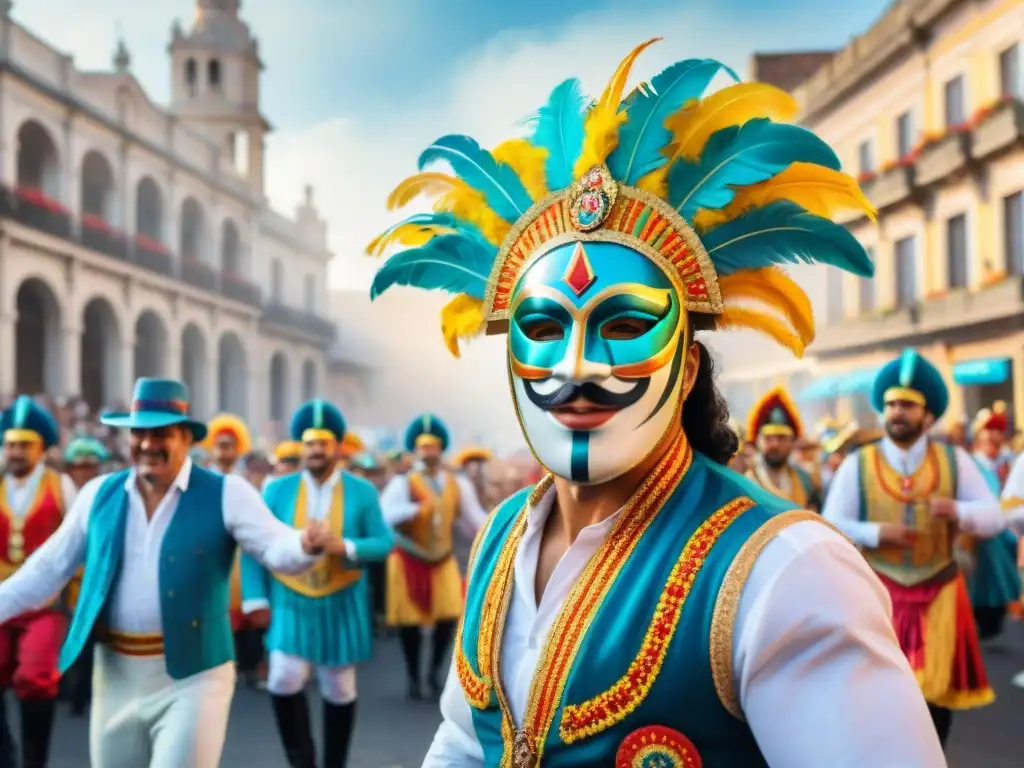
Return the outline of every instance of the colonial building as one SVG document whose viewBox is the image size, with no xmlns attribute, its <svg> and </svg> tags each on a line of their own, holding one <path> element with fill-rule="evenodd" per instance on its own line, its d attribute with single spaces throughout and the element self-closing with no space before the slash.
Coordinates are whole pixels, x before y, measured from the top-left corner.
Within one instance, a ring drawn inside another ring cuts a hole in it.
<svg viewBox="0 0 1024 768">
<path fill-rule="evenodd" d="M 198 0 L 192 29 L 172 28 L 170 47 L 172 102 L 168 110 L 153 104 L 131 72 L 129 55 L 122 41 L 110 72 L 87 72 L 11 18 L 10 1 L 0 6 L 0 394 L 45 392 L 55 395 L 82 394 L 96 409 L 126 400 L 136 376 L 163 375 L 183 378 L 190 385 L 196 413 L 205 417 L 220 409 L 238 413 L 257 425 L 283 421 L 299 402 L 324 390 L 335 329 L 327 314 L 327 231 L 315 207 L 311 188 L 292 218 L 269 209 L 264 188 L 264 138 L 272 128 L 260 110 L 261 61 L 256 41 L 238 14 L 238 0 Z"/>
<path fill-rule="evenodd" d="M 859 280 L 832 270 L 822 297 L 827 305 L 827 319 L 810 351 L 817 358 L 819 379 L 803 393 L 805 399 L 820 400 L 842 413 L 870 419 L 866 395 L 875 369 L 905 346 L 915 346 L 942 368 L 952 386 L 951 419 L 960 420 L 999 397 L 1014 403 L 1016 414 L 1024 414 L 1024 99 L 1024 4 L 1017 0 L 903 0 L 892 5 L 881 20 L 826 63 L 794 92 L 802 106 L 802 122 L 832 143 L 878 209 L 878 220 L 856 219 L 847 224 L 873 254 L 877 271 L 875 280 Z"/>
</svg>

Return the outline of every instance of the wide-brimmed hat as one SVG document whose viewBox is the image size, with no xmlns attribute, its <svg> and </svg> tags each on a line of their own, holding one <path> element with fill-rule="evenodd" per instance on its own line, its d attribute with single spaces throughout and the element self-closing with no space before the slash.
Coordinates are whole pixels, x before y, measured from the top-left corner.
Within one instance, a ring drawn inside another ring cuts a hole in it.
<svg viewBox="0 0 1024 768">
<path fill-rule="evenodd" d="M 109 412 L 101 416 L 101 423 L 112 427 L 128 429 L 156 429 L 164 427 L 180 425 L 189 429 L 195 442 L 202 441 L 207 433 L 207 424 L 189 417 L 189 390 L 185 384 L 177 380 L 157 378 L 139 378 L 135 384 L 130 412 Z"/>
</svg>

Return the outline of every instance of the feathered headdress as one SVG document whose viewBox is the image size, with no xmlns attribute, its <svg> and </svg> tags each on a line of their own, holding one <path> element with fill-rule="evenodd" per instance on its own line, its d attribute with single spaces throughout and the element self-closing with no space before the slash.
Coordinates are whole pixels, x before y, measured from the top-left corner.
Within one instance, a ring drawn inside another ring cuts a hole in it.
<svg viewBox="0 0 1024 768">
<path fill-rule="evenodd" d="M 996 401 L 993 405 L 991 409 L 985 408 L 981 409 L 977 414 L 972 425 L 972 434 L 976 435 L 980 432 L 986 430 L 992 430 L 1003 433 L 1007 432 L 1009 428 L 1009 415 L 1007 403 L 1003 401 Z"/>
<path fill-rule="evenodd" d="M 419 155 L 419 173 L 401 182 L 388 199 L 390 209 L 403 206 L 420 194 L 439 195 L 432 213 L 413 215 L 387 230 L 367 247 L 375 255 L 394 244 L 413 246 L 390 257 L 378 271 L 371 287 L 371 299 L 397 284 L 455 294 L 441 314 L 442 331 L 449 350 L 458 357 L 458 339 L 506 330 L 511 295 L 521 272 L 533 257 L 561 242 L 594 240 L 624 244 L 658 262 L 672 279 L 688 311 L 710 317 L 701 327 L 744 327 L 763 331 L 799 356 L 815 336 L 811 306 L 803 290 L 778 267 L 784 264 L 821 262 L 867 277 L 874 271 L 863 246 L 844 228 L 829 219 L 843 208 L 874 216 L 873 208 L 828 145 L 804 128 L 773 121 L 794 119 L 799 107 L 787 93 L 766 84 L 738 83 L 703 97 L 710 83 L 720 72 L 739 79 L 719 61 L 696 59 L 678 62 L 623 97 L 633 62 L 655 39 L 638 46 L 622 61 L 599 100 L 586 99 L 576 78 L 561 83 L 534 117 L 530 137 L 509 140 L 489 152 L 468 136 L 445 135 Z M 426 170 L 442 159 L 455 175 Z"/>
<path fill-rule="evenodd" d="M 748 417 L 747 430 L 748 440 L 755 440 L 759 434 L 787 434 L 799 439 L 804 431 L 802 421 L 796 406 L 785 390 L 777 386 L 765 394 L 753 407 Z"/>
<path fill-rule="evenodd" d="M 235 415 L 225 413 L 216 416 L 210 420 L 206 437 L 201 445 L 208 451 L 212 450 L 219 437 L 225 434 L 232 436 L 236 440 L 238 455 L 243 455 L 249 452 L 251 448 L 251 438 L 250 433 L 242 419 Z"/>
</svg>

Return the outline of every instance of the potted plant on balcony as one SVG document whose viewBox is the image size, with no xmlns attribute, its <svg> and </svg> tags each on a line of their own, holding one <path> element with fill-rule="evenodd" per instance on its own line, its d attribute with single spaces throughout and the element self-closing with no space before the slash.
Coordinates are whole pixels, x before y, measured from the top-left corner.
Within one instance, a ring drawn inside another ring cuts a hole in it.
<svg viewBox="0 0 1024 768">
<path fill-rule="evenodd" d="M 81 242 L 86 247 L 120 259 L 125 259 L 127 255 L 126 243 L 121 232 L 112 226 L 101 216 L 85 212 L 80 218 L 81 232 Z"/>
<path fill-rule="evenodd" d="M 217 291 L 216 274 L 210 266 L 204 263 L 193 253 L 185 252 L 182 257 L 182 276 L 185 281 L 195 286 L 211 291 Z"/>
<path fill-rule="evenodd" d="M 260 299 L 259 290 L 255 285 L 233 270 L 227 269 L 221 271 L 221 288 L 224 296 L 256 306 L 260 305 Z"/>
<path fill-rule="evenodd" d="M 136 262 L 141 266 L 152 271 L 167 275 L 172 274 L 170 253 L 163 243 L 154 238 L 138 232 L 134 239 L 134 250 Z"/>
<path fill-rule="evenodd" d="M 39 189 L 31 187 L 18 187 L 15 191 L 15 217 L 24 224 L 56 236 L 65 238 L 70 235 L 70 216 L 67 208 L 57 200 L 47 195 Z"/>
</svg>

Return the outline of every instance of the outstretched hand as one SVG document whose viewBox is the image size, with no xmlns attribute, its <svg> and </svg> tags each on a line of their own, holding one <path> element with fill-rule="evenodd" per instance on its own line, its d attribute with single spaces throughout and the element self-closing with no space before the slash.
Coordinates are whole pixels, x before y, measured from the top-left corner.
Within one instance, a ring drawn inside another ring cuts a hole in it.
<svg viewBox="0 0 1024 768">
<path fill-rule="evenodd" d="M 319 555 L 323 553 L 324 549 L 324 539 L 327 532 L 327 528 L 321 521 L 311 521 L 306 526 L 301 535 L 300 541 L 304 552 L 309 555 Z"/>
</svg>

